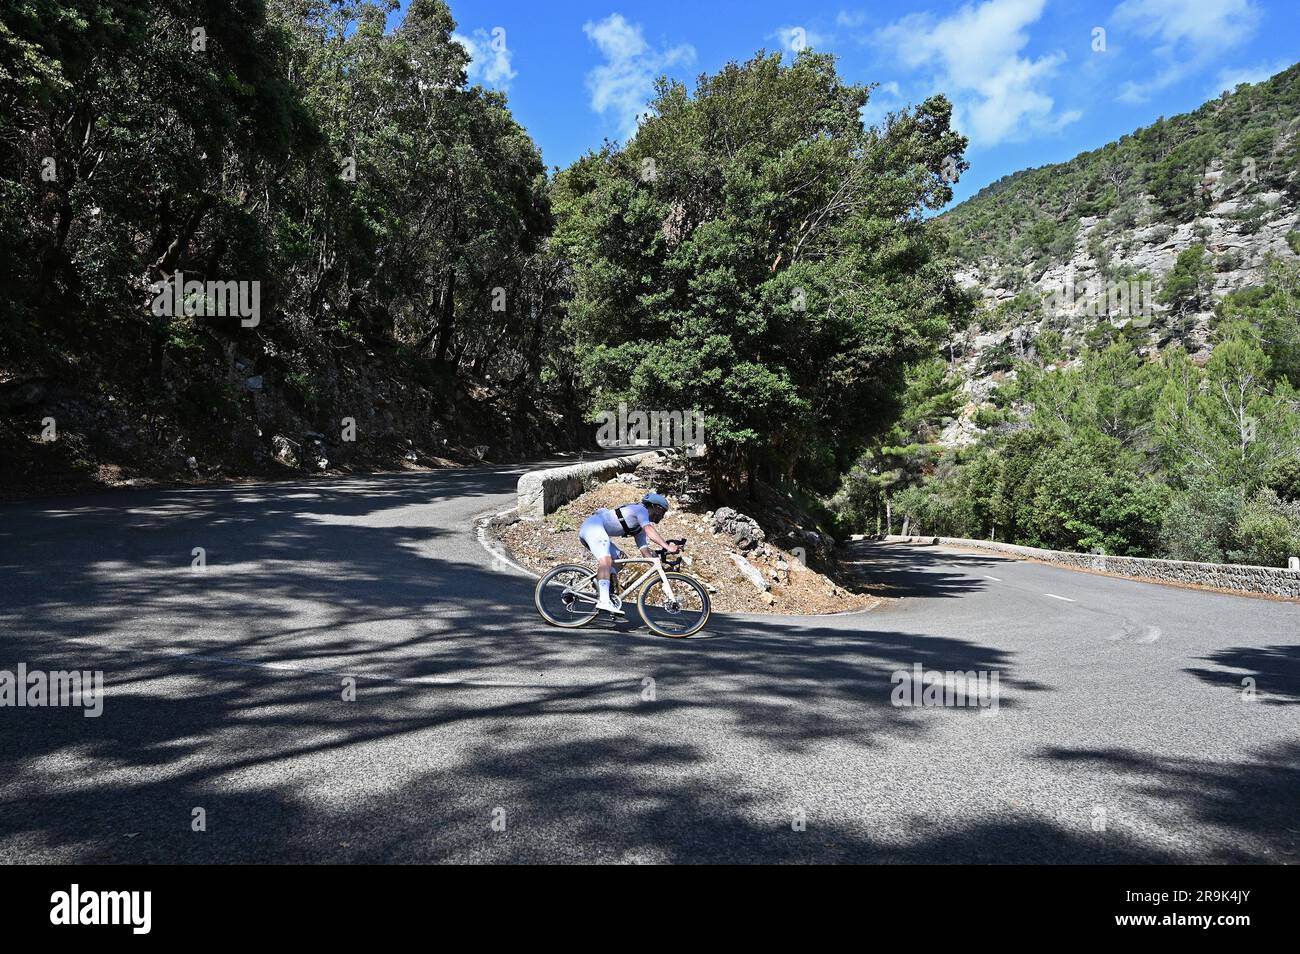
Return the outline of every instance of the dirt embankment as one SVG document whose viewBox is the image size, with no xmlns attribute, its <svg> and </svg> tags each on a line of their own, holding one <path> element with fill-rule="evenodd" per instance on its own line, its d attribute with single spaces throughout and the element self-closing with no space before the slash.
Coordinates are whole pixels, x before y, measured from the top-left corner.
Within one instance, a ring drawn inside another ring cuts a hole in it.
<svg viewBox="0 0 1300 954">
<path fill-rule="evenodd" d="M 374 360 L 310 379 L 310 400 L 299 393 L 309 381 L 234 359 L 227 369 L 210 363 L 190 368 L 184 387 L 167 380 L 156 396 L 145 382 L 123 382 L 92 366 L 77 383 L 17 373 L 0 364 L 0 500 L 91 491 L 114 487 L 199 486 L 249 480 L 268 480 L 450 467 L 521 459 L 579 446 L 565 416 L 557 408 L 535 406 L 522 413 L 509 393 L 451 377 L 420 383 L 409 370 Z"/>
<path fill-rule="evenodd" d="M 702 503 L 683 510 L 675 497 L 668 496 L 674 507 L 659 528 L 667 539 L 687 538 L 682 568 L 708 586 L 715 610 L 732 612 L 794 614 L 824 614 L 869 608 L 882 602 L 854 581 L 833 578 L 809 567 L 790 552 L 768 542 L 743 547 L 714 523 L 715 510 Z M 522 522 L 498 528 L 496 533 L 519 563 L 541 574 L 560 562 L 594 563 L 594 559 L 576 535 L 583 520 L 599 508 L 635 502 L 653 488 L 629 481 L 626 476 L 596 487 L 539 522 Z M 768 588 L 761 591 L 738 566 L 731 555 L 743 556 L 762 576 Z M 625 554 L 631 555 L 636 546 L 629 537 L 616 541 Z M 633 566 L 624 570 L 624 581 L 632 581 L 639 572 Z"/>
</svg>

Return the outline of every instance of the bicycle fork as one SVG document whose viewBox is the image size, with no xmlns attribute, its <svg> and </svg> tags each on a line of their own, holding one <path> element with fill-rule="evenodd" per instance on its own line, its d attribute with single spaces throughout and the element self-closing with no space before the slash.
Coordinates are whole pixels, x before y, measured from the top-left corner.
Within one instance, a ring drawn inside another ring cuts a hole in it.
<svg viewBox="0 0 1300 954">
<path fill-rule="evenodd" d="M 675 598 L 672 590 L 671 583 L 663 566 L 662 561 L 657 561 L 655 565 L 660 579 L 663 585 L 667 602 L 675 602 Z"/>
</svg>

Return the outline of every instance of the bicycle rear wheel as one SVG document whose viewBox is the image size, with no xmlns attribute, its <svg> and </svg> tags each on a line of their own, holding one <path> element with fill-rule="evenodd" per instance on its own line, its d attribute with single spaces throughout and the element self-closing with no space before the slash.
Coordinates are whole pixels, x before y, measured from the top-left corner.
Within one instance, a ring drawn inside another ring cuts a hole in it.
<svg viewBox="0 0 1300 954">
<path fill-rule="evenodd" d="M 589 567 L 576 564 L 563 564 L 551 570 L 538 581 L 535 590 L 535 605 L 539 613 L 548 622 L 559 627 L 576 628 L 589 622 L 598 614 L 595 605 L 598 596 L 595 571 Z"/>
<path fill-rule="evenodd" d="M 648 627 L 658 635 L 676 638 L 688 637 L 699 631 L 707 623 L 711 610 L 709 596 L 704 586 L 692 577 L 684 573 L 666 572 L 671 585 L 671 599 L 661 579 L 656 579 L 642 588 L 639 599 L 639 609 L 641 617 Z"/>
</svg>

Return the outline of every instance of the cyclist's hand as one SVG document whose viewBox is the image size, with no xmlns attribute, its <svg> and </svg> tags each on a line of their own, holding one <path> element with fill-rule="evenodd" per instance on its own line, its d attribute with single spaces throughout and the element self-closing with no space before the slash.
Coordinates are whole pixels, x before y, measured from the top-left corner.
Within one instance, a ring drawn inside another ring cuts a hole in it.
<svg viewBox="0 0 1300 954">
<path fill-rule="evenodd" d="M 666 545 L 667 552 L 674 553 L 678 552 L 679 548 L 676 543 L 668 542 Z"/>
</svg>

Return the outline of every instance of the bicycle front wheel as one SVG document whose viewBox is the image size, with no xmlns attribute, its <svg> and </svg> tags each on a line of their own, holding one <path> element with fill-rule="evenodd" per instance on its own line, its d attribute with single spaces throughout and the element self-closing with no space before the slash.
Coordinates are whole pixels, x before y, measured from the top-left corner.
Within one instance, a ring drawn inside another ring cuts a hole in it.
<svg viewBox="0 0 1300 954">
<path fill-rule="evenodd" d="M 640 615 L 647 626 L 658 635 L 675 638 L 688 637 L 699 631 L 707 622 L 711 609 L 708 593 L 704 586 L 692 577 L 683 573 L 667 572 L 671 593 L 664 586 L 663 579 L 656 579 L 642 588 L 639 599 Z"/>
<path fill-rule="evenodd" d="M 577 564 L 564 564 L 554 568 L 538 581 L 535 591 L 535 605 L 539 613 L 547 622 L 560 627 L 575 628 L 590 622 L 597 614 L 595 604 L 598 597 L 595 571 L 588 567 Z"/>
</svg>

